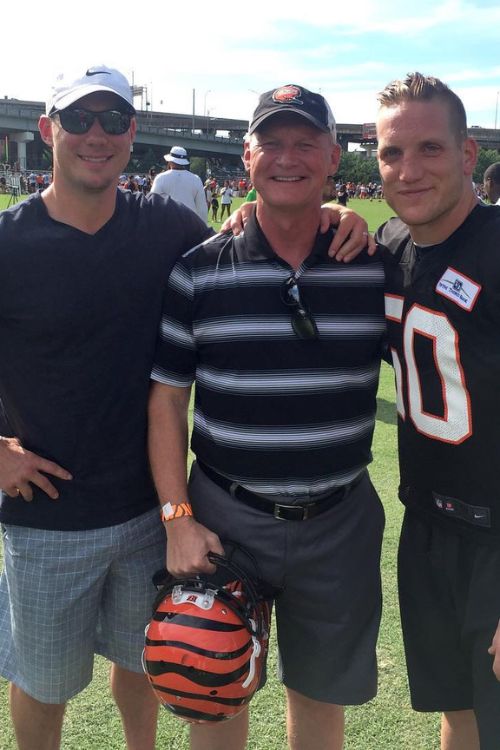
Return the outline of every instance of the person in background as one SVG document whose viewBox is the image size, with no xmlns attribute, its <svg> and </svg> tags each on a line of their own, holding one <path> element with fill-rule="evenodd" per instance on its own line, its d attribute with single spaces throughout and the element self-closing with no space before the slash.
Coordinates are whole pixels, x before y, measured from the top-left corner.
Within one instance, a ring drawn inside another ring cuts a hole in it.
<svg viewBox="0 0 500 750">
<path fill-rule="evenodd" d="M 225 180 L 220 192 L 220 201 L 221 205 L 220 220 L 222 223 L 225 211 L 227 214 L 228 219 L 231 212 L 231 207 L 233 195 L 233 190 L 228 180 Z"/>
<path fill-rule="evenodd" d="M 340 183 L 337 193 L 337 201 L 339 205 L 346 206 L 349 199 L 348 195 L 348 191 L 345 183 Z"/>
<path fill-rule="evenodd" d="M 334 176 L 329 175 L 326 181 L 323 189 L 322 200 L 324 203 L 332 201 L 336 198 L 336 185 Z"/>
<path fill-rule="evenodd" d="M 124 189 L 129 191 L 132 192 L 137 192 L 139 191 L 139 187 L 136 179 L 134 175 L 130 174 L 124 186 Z"/>
<path fill-rule="evenodd" d="M 212 195 L 210 204 L 211 208 L 212 215 L 212 219 L 213 223 L 218 221 L 217 214 L 218 216 L 219 202 L 218 197 L 216 191 L 212 191 Z"/>
<path fill-rule="evenodd" d="M 254 186 L 252 184 L 251 186 L 247 193 L 245 200 L 245 202 L 255 202 L 257 198 L 257 192 Z"/>
<path fill-rule="evenodd" d="M 180 146 L 173 146 L 168 154 L 164 156 L 167 163 L 167 171 L 156 176 L 151 188 L 151 193 L 170 197 L 192 209 L 206 224 L 207 218 L 207 208 L 203 183 L 199 176 L 189 171 L 189 160 L 186 150 Z"/>
<path fill-rule="evenodd" d="M 208 178 L 205 182 L 204 186 L 204 190 L 205 198 L 207 206 L 207 211 L 209 211 L 211 207 L 211 203 L 213 194 L 212 192 L 210 179 Z"/>
<path fill-rule="evenodd" d="M 488 167 L 485 171 L 483 181 L 484 190 L 489 201 L 492 204 L 500 205 L 500 162 L 496 162 Z"/>
<path fill-rule="evenodd" d="M 246 178 L 241 177 L 238 183 L 238 191 L 239 197 L 245 198 L 247 193 L 247 182 Z"/>
</svg>

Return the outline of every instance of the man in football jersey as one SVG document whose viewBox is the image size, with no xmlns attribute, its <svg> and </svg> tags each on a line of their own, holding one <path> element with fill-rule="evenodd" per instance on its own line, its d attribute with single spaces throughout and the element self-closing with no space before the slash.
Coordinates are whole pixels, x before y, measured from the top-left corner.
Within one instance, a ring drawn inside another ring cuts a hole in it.
<svg viewBox="0 0 500 750">
<path fill-rule="evenodd" d="M 498 750 L 500 739 L 500 432 L 500 255 L 500 208 L 480 204 L 473 188 L 472 175 L 477 159 L 477 143 L 468 137 L 464 107 L 459 98 L 439 80 L 414 73 L 391 83 L 380 93 L 377 125 L 379 166 L 386 199 L 399 217 L 388 221 L 376 234 L 385 259 L 388 334 L 396 377 L 401 483 L 398 495 L 406 507 L 399 552 L 400 605 L 412 703 L 416 711 L 442 711 L 441 749 L 451 750 Z"/>
</svg>

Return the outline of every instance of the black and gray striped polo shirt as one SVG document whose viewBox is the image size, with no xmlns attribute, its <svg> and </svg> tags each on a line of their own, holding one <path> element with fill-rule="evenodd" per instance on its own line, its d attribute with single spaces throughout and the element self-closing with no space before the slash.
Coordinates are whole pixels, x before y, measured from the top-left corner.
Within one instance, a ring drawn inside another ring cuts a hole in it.
<svg viewBox="0 0 500 750">
<path fill-rule="evenodd" d="M 168 283 L 152 379 L 174 386 L 187 387 L 196 382 L 192 450 L 198 458 L 216 471 L 261 494 L 310 497 L 351 481 L 370 462 L 382 339 L 385 332 L 383 295 L 384 275 L 380 261 L 363 253 L 350 265 L 333 261 L 326 255 L 333 233 L 317 236 L 313 250 L 297 271 L 273 252 L 255 218 L 251 219 L 240 238 L 220 234 L 186 253 L 175 266 Z M 282 286 L 295 273 L 302 299 L 314 317 L 319 333 L 318 340 L 300 340 L 292 330 L 290 309 L 283 301 Z"/>
</svg>

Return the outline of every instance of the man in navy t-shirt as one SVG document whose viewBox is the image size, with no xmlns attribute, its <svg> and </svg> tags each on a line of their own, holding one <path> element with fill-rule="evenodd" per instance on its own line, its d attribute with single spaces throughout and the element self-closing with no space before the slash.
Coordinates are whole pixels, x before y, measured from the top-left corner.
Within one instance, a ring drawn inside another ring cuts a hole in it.
<svg viewBox="0 0 500 750">
<path fill-rule="evenodd" d="M 117 190 L 118 178 L 127 165 L 137 127 L 128 80 L 116 70 L 97 65 L 76 79 L 58 79 L 39 125 L 42 141 L 53 150 L 54 180 L 46 190 L 0 214 L 0 354 L 0 485 L 3 490 L 0 508 L 4 547 L 5 570 L 0 580 L 0 673 L 11 682 L 11 709 L 18 747 L 51 750 L 59 746 L 65 702 L 90 683 L 95 652 L 111 660 L 111 688 L 122 717 L 128 750 L 154 750 L 157 703 L 141 667 L 143 635 L 155 593 L 151 577 L 165 560 L 165 537 L 146 457 L 146 407 L 150 372 L 166 279 L 177 256 L 212 233 L 188 208 L 156 196 L 149 198 Z"/>
</svg>

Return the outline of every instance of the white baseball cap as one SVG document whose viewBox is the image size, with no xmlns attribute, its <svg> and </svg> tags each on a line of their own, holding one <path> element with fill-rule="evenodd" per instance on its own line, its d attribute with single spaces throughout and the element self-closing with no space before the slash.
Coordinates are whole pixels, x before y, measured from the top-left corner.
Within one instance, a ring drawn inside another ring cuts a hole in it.
<svg viewBox="0 0 500 750">
<path fill-rule="evenodd" d="M 180 146 L 173 146 L 168 154 L 164 154 L 164 159 L 168 162 L 173 162 L 181 166 L 189 165 L 189 161 L 186 149 Z"/>
<path fill-rule="evenodd" d="M 131 87 L 126 77 L 119 71 L 103 65 L 96 65 L 87 69 L 83 76 L 75 78 L 66 74 L 60 74 L 52 86 L 51 94 L 46 104 L 46 111 L 49 115 L 68 107 L 86 95 L 101 91 L 109 92 L 117 95 L 125 103 L 130 114 L 135 114 Z"/>
</svg>

